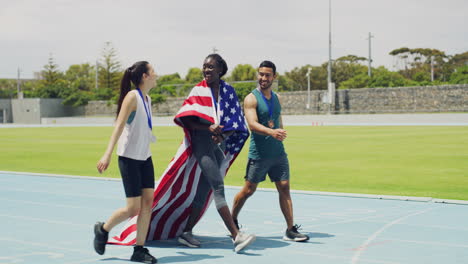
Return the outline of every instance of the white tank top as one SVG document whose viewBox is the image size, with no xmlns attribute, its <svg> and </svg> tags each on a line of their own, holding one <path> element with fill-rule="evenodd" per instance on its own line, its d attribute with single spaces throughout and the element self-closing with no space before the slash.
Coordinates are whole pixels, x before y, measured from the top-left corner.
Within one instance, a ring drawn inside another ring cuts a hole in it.
<svg viewBox="0 0 468 264">
<path fill-rule="evenodd" d="M 130 123 L 126 122 L 124 129 L 119 139 L 117 149 L 117 155 L 137 160 L 146 160 L 151 157 L 150 144 L 151 142 L 155 142 L 156 140 L 149 126 L 145 107 L 142 99 L 137 90 L 133 90 L 128 93 L 135 93 L 137 100 L 137 104 L 135 116 Z M 151 116 L 151 99 L 147 95 L 149 110 Z"/>
</svg>

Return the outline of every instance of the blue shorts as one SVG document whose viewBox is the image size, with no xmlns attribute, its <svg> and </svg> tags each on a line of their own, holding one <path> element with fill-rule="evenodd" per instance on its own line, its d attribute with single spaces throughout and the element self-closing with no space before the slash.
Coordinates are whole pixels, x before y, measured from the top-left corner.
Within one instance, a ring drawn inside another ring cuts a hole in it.
<svg viewBox="0 0 468 264">
<path fill-rule="evenodd" d="M 246 173 L 245 179 L 253 183 L 260 183 L 266 179 L 266 174 L 268 174 L 272 182 L 275 182 L 289 180 L 290 176 L 289 163 L 286 153 L 280 157 L 268 159 L 249 159 L 247 164 Z"/>
</svg>

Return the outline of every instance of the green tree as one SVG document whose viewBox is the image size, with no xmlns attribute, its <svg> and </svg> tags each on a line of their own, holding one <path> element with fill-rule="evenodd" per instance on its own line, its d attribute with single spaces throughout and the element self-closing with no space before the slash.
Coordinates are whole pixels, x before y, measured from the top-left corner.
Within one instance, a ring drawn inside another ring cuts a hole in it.
<svg viewBox="0 0 468 264">
<path fill-rule="evenodd" d="M 155 95 L 159 94 L 163 96 L 170 96 L 168 97 L 178 96 L 185 93 L 185 81 L 181 79 L 180 75 L 177 73 L 173 73 L 175 74 L 169 74 L 160 76 L 158 79 L 157 84 L 155 88 L 151 90 L 151 94 Z"/>
<path fill-rule="evenodd" d="M 102 56 L 99 62 L 98 73 L 98 84 L 97 98 L 101 100 L 108 100 L 112 98 L 116 98 L 119 92 L 120 82 L 123 74 L 121 71 L 121 64 L 117 57 L 117 53 L 111 42 L 106 42 L 104 47 L 102 51 Z"/>
<path fill-rule="evenodd" d="M 290 91 L 292 90 L 294 85 L 293 86 L 293 81 L 288 78 L 287 76 L 280 74 L 279 73 L 277 77 L 278 83 L 278 90 L 281 91 Z"/>
<path fill-rule="evenodd" d="M 468 51 L 463 53 L 452 55 L 454 56 L 450 56 L 448 63 L 456 68 L 468 65 Z"/>
<path fill-rule="evenodd" d="M 279 79 L 279 86 L 282 87 L 282 82 L 286 82 L 286 88 L 282 90 L 293 91 L 300 91 L 307 90 L 308 87 L 307 76 L 308 69 L 310 68 L 310 90 L 316 90 L 327 89 L 327 74 L 326 65 L 320 66 L 312 66 L 308 64 L 300 67 L 296 67 L 289 72 L 285 72 L 284 77 Z"/>
<path fill-rule="evenodd" d="M 256 80 L 257 76 L 257 72 L 255 68 L 249 64 L 238 64 L 232 71 L 230 77 L 227 79 L 232 82 L 237 81 L 245 81 Z"/>
<path fill-rule="evenodd" d="M 256 82 L 233 82 L 235 83 L 230 83 L 235 90 L 240 102 L 243 103 L 244 98 L 253 90 L 256 88 Z"/>
<path fill-rule="evenodd" d="M 332 68 L 332 80 L 335 84 L 337 89 L 340 89 L 341 83 L 352 78 L 357 75 L 367 73 L 368 67 L 359 63 L 367 59 L 353 55 L 348 55 L 339 58 L 333 61 Z M 328 67 L 328 63 L 324 63 L 322 68 L 326 69 Z"/>
<path fill-rule="evenodd" d="M 65 79 L 69 81 L 72 87 L 82 91 L 91 91 L 95 89 L 95 67 L 87 63 L 84 64 L 79 64 L 71 65 L 65 73 Z"/>
<path fill-rule="evenodd" d="M 197 68 L 190 68 L 185 78 L 185 81 L 189 84 L 194 84 L 198 83 L 203 80 L 203 74 L 201 69 Z"/>
<path fill-rule="evenodd" d="M 389 54 L 395 57 L 395 65 L 403 76 L 407 78 L 415 81 L 423 79 L 425 84 L 428 81 L 425 79 L 426 73 L 431 73 L 431 65 L 433 62 L 434 74 L 434 78 L 437 80 L 442 81 L 447 78 L 449 71 L 447 64 L 448 56 L 442 51 L 436 49 L 420 48 L 411 49 L 406 47 L 392 50 Z"/>
<path fill-rule="evenodd" d="M 419 72 L 415 72 L 412 77 L 413 81 L 415 81 L 422 85 L 429 85 L 431 81 L 431 77 L 429 72 L 423 71 L 417 71 Z"/>
<path fill-rule="evenodd" d="M 369 85 L 371 81 L 371 77 L 368 76 L 368 74 L 361 73 L 347 80 L 342 82 L 339 89 L 343 89 L 360 88 L 364 88 L 369 87 Z M 375 72 L 374 75 L 375 77 Z"/>
<path fill-rule="evenodd" d="M 67 88 L 67 83 L 64 79 L 63 73 L 59 71 L 59 68 L 54 59 L 52 55 L 50 55 L 48 62 L 44 67 L 44 68 L 41 72 L 41 76 L 42 78 L 34 95 L 41 98 L 62 98 L 64 93 Z"/>
<path fill-rule="evenodd" d="M 46 65 L 44 65 L 44 68 L 41 73 L 41 77 L 42 77 L 46 84 L 51 84 L 55 83 L 63 77 L 63 75 L 59 70 L 59 68 L 54 59 L 51 53 L 50 56 Z"/>
<path fill-rule="evenodd" d="M 454 73 L 451 75 L 450 79 L 450 83 L 455 84 L 468 84 L 468 65 L 466 65 L 456 69 Z"/>
<path fill-rule="evenodd" d="M 21 86 L 21 90 L 23 93 L 24 98 L 27 98 L 36 97 L 37 91 L 39 88 L 41 84 L 41 80 L 37 80 L 33 79 L 34 80 L 26 80 L 22 81 Z M 15 91 L 15 97 L 16 95 L 16 89 Z"/>
<path fill-rule="evenodd" d="M 452 55 L 454 56 L 448 56 L 448 61 L 444 66 L 442 70 L 444 75 L 449 82 L 452 83 L 452 79 L 451 75 L 457 72 L 458 68 L 468 65 L 468 51 L 463 53 Z"/>
<path fill-rule="evenodd" d="M 415 83 L 408 79 L 404 78 L 404 76 L 397 72 L 393 72 L 389 70 L 382 66 L 379 67 L 373 70 L 373 75 L 369 84 L 369 87 L 375 88 L 380 87 L 402 87 L 406 86 L 415 85 Z"/>
<path fill-rule="evenodd" d="M 68 81 L 69 87 L 64 95 L 64 104 L 68 105 L 77 106 L 85 105 L 91 100 L 95 98 L 95 68 L 88 63 L 84 64 L 76 65 L 71 65 L 65 74 L 65 79 Z"/>
<path fill-rule="evenodd" d="M 181 84 L 186 83 L 182 79 L 178 73 L 172 73 L 174 74 L 169 74 L 160 76 L 158 79 L 157 83 L 162 85 L 169 84 Z"/>
<path fill-rule="evenodd" d="M 0 79 L 0 98 L 12 98 L 16 96 L 16 83 L 14 80 L 10 79 Z"/>
<path fill-rule="evenodd" d="M 347 80 L 342 82 L 339 89 L 362 88 L 374 88 L 397 87 L 402 87 L 410 85 L 416 85 L 416 83 L 410 80 L 405 78 L 399 73 L 390 71 L 381 65 L 380 67 L 373 69 L 373 74 L 370 78 L 367 73 L 360 73 Z"/>
<path fill-rule="evenodd" d="M 290 85 L 289 87 L 289 91 L 295 91 L 306 90 L 307 88 L 307 79 L 306 75 L 309 67 L 313 67 L 310 65 L 306 65 L 301 67 L 296 67 L 292 70 L 289 72 L 285 72 L 284 76 L 285 76 L 286 80 L 289 81 Z"/>
</svg>

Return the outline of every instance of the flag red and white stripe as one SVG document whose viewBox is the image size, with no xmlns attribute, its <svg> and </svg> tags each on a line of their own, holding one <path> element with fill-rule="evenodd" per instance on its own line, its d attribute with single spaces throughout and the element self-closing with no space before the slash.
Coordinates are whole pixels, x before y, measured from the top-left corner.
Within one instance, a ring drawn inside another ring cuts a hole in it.
<svg viewBox="0 0 468 264">
<path fill-rule="evenodd" d="M 223 131 L 235 130 L 233 134 L 226 139 L 226 156 L 220 167 L 221 173 L 224 177 L 241 150 L 248 136 L 247 127 L 235 90 L 228 84 L 221 80 L 220 99 L 220 113 L 217 117 L 211 90 L 204 80 L 194 87 L 174 119 L 175 123 L 184 129 L 185 136 L 174 157 L 157 183 L 154 194 L 151 220 L 148 233 L 147 240 L 162 240 L 176 237 L 182 233 L 191 210 L 191 205 L 196 193 L 201 171 L 192 152 L 190 134 L 179 119 L 185 116 L 196 116 L 204 119 L 212 123 L 218 123 L 224 126 Z M 109 239 L 108 244 L 133 245 L 136 241 L 136 227 L 137 215 L 128 221 L 120 234 Z M 211 202 L 211 192 L 202 211 L 201 218 Z"/>
</svg>

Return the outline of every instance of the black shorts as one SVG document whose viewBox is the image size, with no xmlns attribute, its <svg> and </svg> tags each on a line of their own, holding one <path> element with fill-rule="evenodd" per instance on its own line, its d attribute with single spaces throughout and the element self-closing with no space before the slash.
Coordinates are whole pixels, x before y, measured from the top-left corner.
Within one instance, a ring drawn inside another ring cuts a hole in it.
<svg viewBox="0 0 468 264">
<path fill-rule="evenodd" d="M 249 159 L 247 164 L 246 173 L 245 179 L 253 183 L 259 183 L 265 180 L 267 174 L 268 174 L 272 182 L 276 182 L 285 181 L 290 179 L 290 175 L 289 162 L 286 154 L 279 157 L 268 159 L 259 159 L 257 160 L 253 159 Z"/>
<path fill-rule="evenodd" d="M 126 197 L 137 197 L 142 195 L 142 189 L 147 188 L 154 188 L 155 185 L 154 180 L 154 169 L 152 159 L 151 157 L 144 161 L 131 159 L 125 157 L 119 156 L 118 162 L 123 184 L 124 186 Z"/>
</svg>

